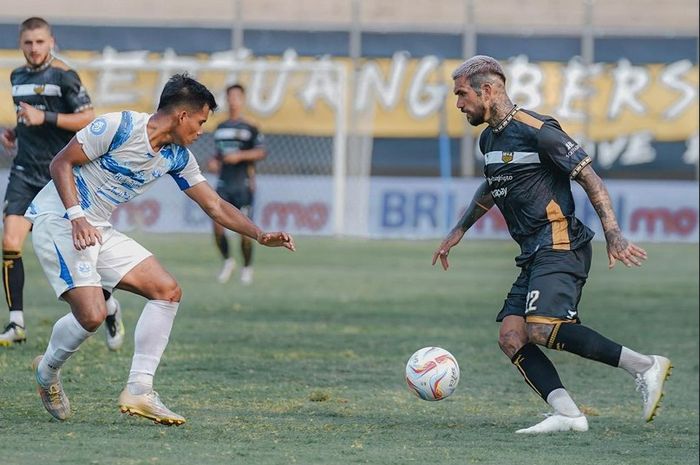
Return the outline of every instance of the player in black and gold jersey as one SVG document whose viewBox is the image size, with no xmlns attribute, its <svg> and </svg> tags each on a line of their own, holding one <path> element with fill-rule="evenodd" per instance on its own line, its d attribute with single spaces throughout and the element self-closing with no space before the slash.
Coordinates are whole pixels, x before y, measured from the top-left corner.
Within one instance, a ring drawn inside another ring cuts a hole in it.
<svg viewBox="0 0 700 465">
<path fill-rule="evenodd" d="M 32 225 L 22 216 L 36 194 L 52 179 L 48 168 L 54 156 L 69 142 L 76 132 L 88 124 L 95 117 L 91 101 L 77 73 L 64 62 L 52 55 L 55 44 L 50 25 L 43 18 L 33 17 L 24 21 L 19 28 L 19 43 L 27 63 L 11 72 L 12 95 L 17 117 L 16 128 L 0 130 L 0 143 L 8 150 L 18 149 L 12 165 L 3 208 L 3 281 L 7 303 L 10 311 L 10 322 L 0 334 L 0 346 L 7 346 L 26 340 L 23 306 L 24 269 L 22 259 L 22 247 Z M 107 325 L 107 344 L 112 349 L 117 349 L 123 341 L 124 329 L 120 319 L 118 302 L 106 295 L 111 318 Z"/>
<path fill-rule="evenodd" d="M 594 233 L 576 218 L 570 181 L 574 180 L 582 186 L 601 220 L 607 243 L 610 269 L 619 260 L 627 266 L 640 266 L 647 253 L 624 237 L 617 222 L 606 188 L 591 166 L 591 159 L 580 146 L 565 133 L 554 118 L 519 108 L 507 96 L 505 72 L 495 59 L 480 55 L 467 60 L 452 74 L 458 107 L 473 126 L 489 123 L 478 141 L 485 158 L 485 181 L 478 189 L 462 217 L 433 254 L 433 265 L 440 260 L 444 269 L 448 269 L 448 254 L 471 226 L 495 204 L 504 216 L 510 233 L 522 251 L 515 261 L 521 272 L 512 287 L 497 318 L 500 323 L 499 345 L 523 376 L 527 384 L 553 408 L 554 413 L 543 421 L 517 433 L 541 433 L 588 430 L 588 422 L 563 386 L 555 368 L 537 345 L 569 352 L 625 370 L 633 376 L 644 400 L 643 417 L 647 422 L 653 419 L 662 395 L 663 383 L 670 374 L 671 362 L 663 356 L 641 354 L 608 339 L 580 323 L 578 305 L 591 263 L 591 240 Z"/>
<path fill-rule="evenodd" d="M 214 134 L 216 153 L 210 160 L 208 166 L 209 170 L 218 173 L 217 192 L 220 196 L 238 208 L 251 219 L 255 190 L 255 163 L 265 158 L 266 154 L 262 134 L 257 127 L 244 118 L 242 113 L 245 105 L 245 88 L 238 83 L 228 86 L 226 92 L 229 114 L 229 118 L 218 126 Z M 222 268 L 218 276 L 218 282 L 226 283 L 235 269 L 235 260 L 231 257 L 224 228 L 214 222 L 214 234 L 216 245 L 224 260 Z M 251 284 L 253 279 L 253 242 L 249 237 L 241 236 L 241 251 L 243 262 L 240 278 L 242 283 L 246 285 Z"/>
</svg>

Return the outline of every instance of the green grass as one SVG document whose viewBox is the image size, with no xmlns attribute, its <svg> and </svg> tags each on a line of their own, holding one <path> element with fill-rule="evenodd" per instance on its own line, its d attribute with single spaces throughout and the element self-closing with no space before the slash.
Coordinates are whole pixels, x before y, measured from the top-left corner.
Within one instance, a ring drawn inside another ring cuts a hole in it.
<svg viewBox="0 0 700 465">
<path fill-rule="evenodd" d="M 580 308 L 583 322 L 632 349 L 668 355 L 675 365 L 660 414 L 651 425 L 641 422 L 641 403 L 631 378 L 624 372 L 564 353 L 549 352 L 571 394 L 590 414 L 590 432 L 539 437 L 517 437 L 512 431 L 538 421 L 546 406 L 529 389 L 498 347 L 495 317 L 516 274 L 514 243 L 466 241 L 450 254 L 452 268 L 446 273 L 429 265 L 435 242 L 299 239 L 297 253 L 257 248 L 255 284 L 245 288 L 234 280 L 223 286 L 214 281 L 220 264 L 209 236 L 138 237 L 178 279 L 185 293 L 171 338 L 156 378 L 156 386 L 166 404 L 189 420 L 183 427 L 164 427 L 139 418 L 120 415 L 115 401 L 128 375 L 133 344 L 132 332 L 144 299 L 119 291 L 128 331 L 122 351 L 111 354 L 104 345 L 102 328 L 65 366 L 62 377 L 75 414 L 65 424 L 54 421 L 41 406 L 29 367 L 32 358 L 44 350 L 54 321 L 67 312 L 67 305 L 56 301 L 28 245 L 25 253 L 28 344 L 0 350 L 0 463 L 5 464 L 388 464 L 423 463 L 458 464 L 612 464 L 657 465 L 698 463 L 698 245 L 648 245 L 649 261 L 643 268 L 608 271 L 603 244 L 596 243 L 593 268 Z M 453 396 L 441 402 L 424 402 L 412 396 L 404 385 L 403 370 L 410 353 L 426 345 L 439 345 L 451 351 L 461 364 L 461 383 Z"/>
</svg>

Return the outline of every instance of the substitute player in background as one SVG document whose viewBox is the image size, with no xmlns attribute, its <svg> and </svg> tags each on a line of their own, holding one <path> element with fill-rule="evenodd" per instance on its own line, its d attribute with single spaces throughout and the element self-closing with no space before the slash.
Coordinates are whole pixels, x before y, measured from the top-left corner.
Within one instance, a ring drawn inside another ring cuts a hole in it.
<svg viewBox="0 0 700 465">
<path fill-rule="evenodd" d="M 33 242 L 37 257 L 56 294 L 70 305 L 71 311 L 55 323 L 46 351 L 34 360 L 36 381 L 45 409 L 58 420 L 65 420 L 70 414 L 70 405 L 60 379 L 60 369 L 67 360 L 104 321 L 106 312 L 101 290 L 117 287 L 145 297 L 147 301 L 135 329 L 135 348 L 127 384 L 119 397 L 120 410 L 168 425 L 185 423 L 185 418 L 169 410 L 153 389 L 153 378 L 167 344 L 182 293 L 178 284 L 153 255 L 132 239 L 113 229 L 108 220 L 116 207 L 133 199 L 151 187 L 153 182 L 166 174 L 216 222 L 263 245 L 294 250 L 293 239 L 285 232 L 264 233 L 235 207 L 220 197 L 206 182 L 192 153 L 186 148 L 201 135 L 203 125 L 217 105 L 212 94 L 201 84 L 185 75 L 174 75 L 166 84 L 161 94 L 157 112 L 153 115 L 128 111 L 103 115 L 79 132 L 51 163 L 52 181 L 38 194 L 26 213 L 34 224 Z"/>
<path fill-rule="evenodd" d="M 17 126 L 13 129 L 5 129 L 0 135 L 0 141 L 7 151 L 18 149 L 11 168 L 3 210 L 3 282 L 6 300 L 10 311 L 10 321 L 0 336 L 0 346 L 7 346 L 25 341 L 26 335 L 23 307 L 24 270 L 22 258 L 22 247 L 32 224 L 23 216 L 32 199 L 50 181 L 49 164 L 56 153 L 64 147 L 76 132 L 89 123 L 94 117 L 91 101 L 77 73 L 52 54 L 55 43 L 50 26 L 43 18 L 33 17 L 24 21 L 19 27 L 19 43 L 27 63 L 11 72 L 12 94 L 17 116 Z M 107 344 L 110 349 L 116 350 L 122 345 L 124 332 L 119 305 L 116 299 L 104 294 L 108 301 Z"/>
<path fill-rule="evenodd" d="M 235 206 L 252 219 L 255 188 L 255 163 L 265 158 L 266 154 L 262 135 L 257 128 L 241 116 L 245 105 L 245 88 L 239 84 L 233 84 L 227 88 L 226 92 L 229 114 L 229 119 L 220 124 L 215 131 L 216 155 L 209 160 L 208 169 L 219 174 L 217 192 L 221 197 Z M 224 260 L 218 279 L 222 283 L 227 282 L 235 268 L 235 260 L 230 256 L 229 247 L 224 228 L 215 222 L 213 226 L 216 245 Z M 253 257 L 253 241 L 248 237 L 241 235 L 241 249 L 243 260 L 240 279 L 243 284 L 251 284 L 253 279 L 252 261 Z"/>
<path fill-rule="evenodd" d="M 439 258 L 444 269 L 448 269 L 448 254 L 475 222 L 496 204 L 505 218 L 510 234 L 520 246 L 522 252 L 515 260 L 521 270 L 497 318 L 500 323 L 499 345 L 534 391 L 554 409 L 553 414 L 534 426 L 516 431 L 520 433 L 546 433 L 562 431 L 588 431 L 588 421 L 563 386 L 554 366 L 537 345 L 569 352 L 625 370 L 633 376 L 643 399 L 643 419 L 652 421 L 661 399 L 663 385 L 671 370 L 671 362 L 663 356 L 641 354 L 610 340 L 580 323 L 577 305 L 591 265 L 593 232 L 576 218 L 570 180 L 575 180 L 582 186 L 601 220 L 606 239 L 610 269 L 618 259 L 628 266 L 640 266 L 647 255 L 643 249 L 625 239 L 618 225 L 607 190 L 591 166 L 591 158 L 562 129 L 554 118 L 519 108 L 507 96 L 505 72 L 497 61 L 489 56 L 475 56 L 458 67 L 453 74 L 457 106 L 473 126 L 489 123 L 480 136 L 480 148 L 485 157 L 485 181 L 478 189 L 462 217 L 433 254 L 433 266 Z"/>
</svg>

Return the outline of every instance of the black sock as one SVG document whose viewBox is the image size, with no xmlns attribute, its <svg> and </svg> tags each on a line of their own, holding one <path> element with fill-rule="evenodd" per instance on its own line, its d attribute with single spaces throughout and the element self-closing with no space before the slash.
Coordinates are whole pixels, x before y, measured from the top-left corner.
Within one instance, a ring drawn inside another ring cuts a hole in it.
<svg viewBox="0 0 700 465">
<path fill-rule="evenodd" d="M 528 343 L 518 350 L 512 358 L 512 362 L 520 372 L 529 386 L 546 402 L 549 394 L 556 389 L 563 388 L 563 387 L 555 367 L 542 351 L 534 343 Z"/>
<path fill-rule="evenodd" d="M 246 267 L 250 266 L 252 262 L 253 248 L 253 243 L 252 239 L 248 238 L 241 238 L 241 247 L 244 264 L 245 268 Z"/>
<path fill-rule="evenodd" d="M 547 347 L 565 351 L 576 354 L 585 358 L 604 363 L 617 368 L 619 362 L 622 346 L 613 341 L 608 339 L 595 331 L 583 325 L 570 323 L 559 324 L 555 325 L 547 342 Z"/>
<path fill-rule="evenodd" d="M 221 254 L 224 259 L 229 259 L 229 251 L 228 242 L 224 233 L 220 235 L 215 235 L 215 241 L 218 248 Z"/>
<path fill-rule="evenodd" d="M 25 277 L 21 253 L 21 251 L 9 251 L 3 250 L 3 268 L 2 275 L 6 300 L 10 311 L 23 310 L 23 290 Z"/>
</svg>

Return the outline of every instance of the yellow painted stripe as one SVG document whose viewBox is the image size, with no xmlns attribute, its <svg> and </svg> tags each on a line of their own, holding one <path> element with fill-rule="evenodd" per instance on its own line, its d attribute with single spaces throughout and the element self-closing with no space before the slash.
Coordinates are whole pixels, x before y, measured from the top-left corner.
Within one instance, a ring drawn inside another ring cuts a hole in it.
<svg viewBox="0 0 700 465">
<path fill-rule="evenodd" d="M 546 208 L 547 217 L 550 222 L 552 230 L 552 248 L 555 250 L 570 250 L 570 240 L 568 232 L 568 222 L 559 205 L 553 200 L 551 200 Z"/>
<path fill-rule="evenodd" d="M 551 349 L 561 326 L 561 322 L 559 322 L 555 324 L 553 329 L 547 341 L 546 347 Z"/>
<path fill-rule="evenodd" d="M 536 129 L 540 129 L 544 123 L 536 118 L 528 114 L 523 111 L 519 111 L 514 115 L 514 119 L 523 123 Z"/>
<path fill-rule="evenodd" d="M 513 363 L 521 373 L 521 374 L 528 385 L 541 397 L 543 396 L 529 379 L 526 373 L 522 367 L 521 367 L 520 363 L 523 358 L 522 356 L 519 356 Z"/>
<path fill-rule="evenodd" d="M 12 308 L 12 301 L 10 293 L 9 278 L 9 269 L 12 264 L 12 261 L 7 261 L 7 260 L 3 262 L 4 270 L 4 284 L 6 300 L 9 308 Z"/>
</svg>

